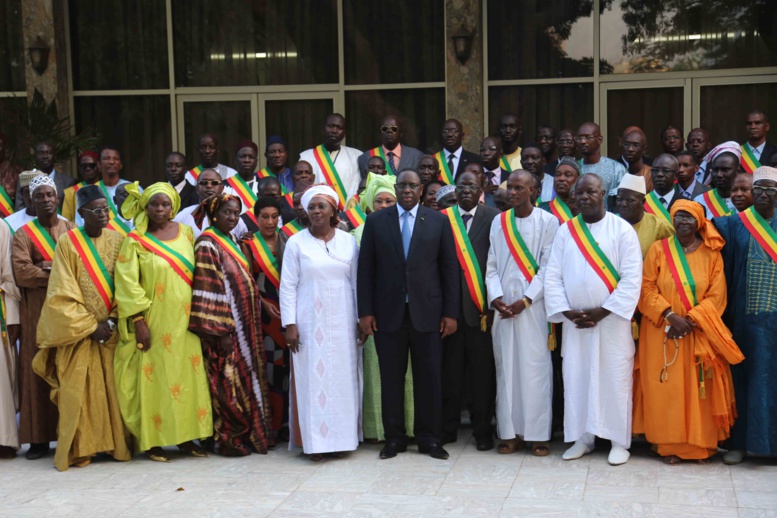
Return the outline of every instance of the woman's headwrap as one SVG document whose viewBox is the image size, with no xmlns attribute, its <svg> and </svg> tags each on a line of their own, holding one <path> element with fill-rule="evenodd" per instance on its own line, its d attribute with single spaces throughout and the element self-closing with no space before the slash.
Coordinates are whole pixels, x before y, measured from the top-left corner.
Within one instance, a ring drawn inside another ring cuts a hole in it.
<svg viewBox="0 0 777 518">
<path fill-rule="evenodd" d="M 712 222 L 705 217 L 704 207 L 699 203 L 683 199 L 679 199 L 674 203 L 670 209 L 670 214 L 673 220 L 676 213 L 680 211 L 685 211 L 692 215 L 697 222 L 697 231 L 700 235 L 703 241 L 704 245 L 713 250 L 719 250 L 723 248 L 725 241 L 714 226 Z"/>
<path fill-rule="evenodd" d="M 236 201 L 242 211 L 242 201 L 238 196 L 222 193 L 223 194 L 211 196 L 202 202 L 204 210 L 212 224 L 214 217 L 220 208 L 227 204 L 230 201 Z"/>
<path fill-rule="evenodd" d="M 151 198 L 157 194 L 164 194 L 171 200 L 172 206 L 171 218 L 175 217 L 180 208 L 180 196 L 173 186 L 166 182 L 160 182 L 153 184 L 144 190 L 141 195 L 139 182 L 135 182 L 130 184 L 126 184 L 126 189 L 128 196 L 122 205 L 121 210 L 125 218 L 132 219 L 136 230 L 141 234 L 145 234 L 148 226 L 148 217 L 146 213 L 146 209 Z"/>
<path fill-rule="evenodd" d="M 365 213 L 369 213 L 373 211 L 374 200 L 379 193 L 389 193 L 396 197 L 395 188 L 396 180 L 396 176 L 390 175 L 379 175 L 372 173 L 368 173 L 366 187 L 361 195 L 359 204 L 361 208 Z"/>
<path fill-rule="evenodd" d="M 321 196 L 333 207 L 334 223 L 332 226 L 336 226 L 339 222 L 338 214 L 339 210 L 338 197 L 337 193 L 329 186 L 325 184 L 316 184 L 305 190 L 301 198 L 301 204 L 306 213 L 312 200 L 316 196 Z"/>
<path fill-rule="evenodd" d="M 712 161 L 720 154 L 726 152 L 734 154 L 741 161 L 742 152 L 740 144 L 734 141 L 728 141 L 714 147 L 704 158 L 707 163 L 711 165 Z"/>
</svg>

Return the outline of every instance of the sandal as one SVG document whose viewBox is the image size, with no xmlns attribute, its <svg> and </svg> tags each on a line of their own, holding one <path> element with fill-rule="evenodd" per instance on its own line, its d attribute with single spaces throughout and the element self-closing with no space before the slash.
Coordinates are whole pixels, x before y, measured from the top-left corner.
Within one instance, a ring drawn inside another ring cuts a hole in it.
<svg viewBox="0 0 777 518">
<path fill-rule="evenodd" d="M 346 454 L 346 452 L 342 451 L 337 451 L 339 452 L 334 452 L 330 453 L 330 456 L 335 459 L 341 459 L 345 458 Z"/>
<path fill-rule="evenodd" d="M 195 457 L 199 457 L 203 458 L 208 456 L 207 452 L 192 441 L 188 441 L 178 445 L 178 448 L 189 455 Z"/>
<path fill-rule="evenodd" d="M 543 457 L 549 455 L 550 451 L 549 442 L 534 442 L 532 448 L 532 455 L 539 457 Z"/>
<path fill-rule="evenodd" d="M 673 466 L 678 465 L 682 463 L 682 459 L 678 456 L 674 455 L 670 455 L 663 458 L 662 460 L 664 464 Z"/>
<path fill-rule="evenodd" d="M 166 462 L 164 463 L 170 462 L 170 459 L 165 452 L 161 447 L 155 447 L 150 449 L 146 452 L 150 460 L 157 462 Z"/>
<path fill-rule="evenodd" d="M 519 437 L 502 441 L 497 448 L 497 452 L 500 454 L 511 454 L 516 452 L 516 451 L 525 447 L 525 442 Z"/>
<path fill-rule="evenodd" d="M 696 462 L 696 464 L 703 465 L 709 464 L 711 463 L 711 459 L 709 456 L 708 458 L 702 459 L 698 459 L 694 462 Z"/>
<path fill-rule="evenodd" d="M 314 453 L 316 454 L 311 454 L 309 455 L 309 459 L 314 462 L 319 462 L 323 460 L 324 459 L 324 455 L 320 453 Z"/>
</svg>

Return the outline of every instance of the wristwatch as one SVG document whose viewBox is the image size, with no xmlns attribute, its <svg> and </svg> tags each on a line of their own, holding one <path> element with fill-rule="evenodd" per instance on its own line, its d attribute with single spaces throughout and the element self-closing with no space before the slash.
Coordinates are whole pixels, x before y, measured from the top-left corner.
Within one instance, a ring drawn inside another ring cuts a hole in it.
<svg viewBox="0 0 777 518">
<path fill-rule="evenodd" d="M 108 318 L 107 323 L 112 334 L 116 329 L 116 324 L 113 320 L 109 319 Z"/>
</svg>

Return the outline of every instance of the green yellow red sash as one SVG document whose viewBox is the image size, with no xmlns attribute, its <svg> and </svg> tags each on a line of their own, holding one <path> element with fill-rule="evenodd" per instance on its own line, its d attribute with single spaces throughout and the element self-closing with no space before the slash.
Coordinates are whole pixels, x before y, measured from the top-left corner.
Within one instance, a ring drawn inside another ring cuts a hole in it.
<svg viewBox="0 0 777 518">
<path fill-rule="evenodd" d="M 645 211 L 654 215 L 663 217 L 667 222 L 672 223 L 670 214 L 659 200 L 655 192 L 654 191 L 647 195 L 645 200 L 644 207 Z"/>
<path fill-rule="evenodd" d="M 770 226 L 752 206 L 738 214 L 742 222 L 751 234 L 767 253 L 771 257 L 773 261 L 777 262 L 777 235 Z"/>
<path fill-rule="evenodd" d="M 75 194 L 79 189 L 88 185 L 86 182 L 82 181 L 82 182 L 76 184 L 71 187 L 70 189 L 72 189 Z"/>
<path fill-rule="evenodd" d="M 288 191 L 281 181 L 279 181 L 281 187 L 281 191 L 282 195 L 286 200 L 288 202 L 289 206 L 293 207 L 293 192 Z M 256 174 L 259 179 L 268 177 L 272 177 L 277 178 L 277 176 L 267 167 L 260 169 Z"/>
<path fill-rule="evenodd" d="M 251 212 L 255 203 L 256 203 L 257 197 L 242 177 L 239 175 L 234 175 L 227 179 L 226 182 L 235 192 L 241 200 L 247 212 Z"/>
<path fill-rule="evenodd" d="M 511 255 L 515 261 L 528 283 L 531 283 L 539 268 L 538 264 L 528 248 L 518 230 L 515 220 L 516 219 L 514 208 L 500 214 L 503 233 Z"/>
<path fill-rule="evenodd" d="M 572 215 L 571 210 L 567 204 L 557 196 L 557 197 L 549 202 L 549 207 L 552 214 L 559 220 L 560 224 L 563 224 L 572 219 Z"/>
<path fill-rule="evenodd" d="M 86 271 L 96 288 L 109 313 L 113 307 L 114 293 L 114 282 L 89 235 L 81 227 L 70 231 L 67 234 L 73 244 L 84 265 Z"/>
<path fill-rule="evenodd" d="M 704 199 L 708 209 L 713 217 L 718 217 L 730 215 L 732 211 L 728 206 L 725 201 L 718 193 L 717 189 L 713 189 L 702 194 L 703 199 Z"/>
<path fill-rule="evenodd" d="M 749 145 L 743 144 L 741 146 L 742 153 L 740 162 L 743 169 L 749 174 L 753 174 L 756 168 L 761 167 L 760 162 L 755 156 L 752 150 Z"/>
<path fill-rule="evenodd" d="M 512 172 L 512 168 L 510 166 L 509 162 L 506 157 L 506 156 L 503 155 L 500 160 L 500 164 L 501 168 L 511 173 Z"/>
<path fill-rule="evenodd" d="M 106 227 L 107 229 L 118 232 L 123 236 L 126 237 L 130 231 L 130 229 L 120 218 L 116 217 L 116 218 L 109 220 L 109 221 Z"/>
<path fill-rule="evenodd" d="M 14 206 L 12 201 L 10 197 L 2 186 L 0 186 L 0 217 L 6 217 L 14 213 Z"/>
<path fill-rule="evenodd" d="M 304 228 L 301 223 L 299 223 L 296 219 L 284 225 L 280 230 L 289 237 L 290 237 L 302 230 Z"/>
<path fill-rule="evenodd" d="M 567 224 L 571 235 L 587 262 L 604 283 L 610 293 L 615 289 L 620 279 L 620 276 L 610 261 L 598 245 L 580 215 L 578 215 L 570 220 Z"/>
<path fill-rule="evenodd" d="M 45 228 L 40 223 L 37 218 L 36 218 L 26 224 L 21 228 L 31 239 L 45 261 L 52 261 L 53 259 L 56 246 L 56 242 Z"/>
<path fill-rule="evenodd" d="M 314 157 L 320 168 L 324 176 L 326 181 L 337 193 L 339 200 L 339 209 L 343 210 L 347 200 L 347 194 L 343 183 L 331 159 L 329 152 L 325 149 L 322 144 L 313 149 Z"/>
<path fill-rule="evenodd" d="M 204 169 L 205 169 L 203 165 L 198 165 L 187 172 L 193 177 L 195 184 L 199 181 L 198 180 L 199 176 Z"/>
<path fill-rule="evenodd" d="M 211 226 L 204 230 L 201 235 L 209 237 L 217 243 L 224 249 L 247 271 L 251 271 L 250 265 L 247 259 L 235 242 L 229 237 L 225 235 L 215 227 Z"/>
<path fill-rule="evenodd" d="M 193 285 L 194 269 L 194 265 L 186 258 L 176 251 L 166 245 L 151 234 L 141 234 L 134 230 L 128 234 L 128 238 L 133 239 L 150 252 L 156 255 L 168 263 L 179 277 L 190 287 Z"/>
<path fill-rule="evenodd" d="M 481 269 L 475 254 L 464 223 L 459 212 L 458 208 L 455 206 L 444 210 L 442 213 L 448 217 L 451 227 L 456 245 L 456 249 L 458 260 L 464 274 L 470 296 L 474 304 L 482 315 L 486 310 L 485 288 Z"/>
<path fill-rule="evenodd" d="M 369 156 L 372 157 L 378 156 L 383 159 L 385 166 L 386 171 L 388 175 L 394 175 L 394 173 L 390 166 L 388 161 L 383 150 L 382 146 L 380 146 L 369 150 Z"/>
<path fill-rule="evenodd" d="M 364 223 L 366 219 L 366 215 L 358 205 L 357 205 L 344 212 L 345 214 L 354 229 L 359 227 Z"/>
<path fill-rule="evenodd" d="M 674 236 L 660 241 L 666 257 L 668 265 L 678 293 L 685 309 L 689 311 L 698 304 L 698 300 L 696 290 L 696 284 L 685 254 L 676 236 Z"/>
<path fill-rule="evenodd" d="M 106 186 L 101 179 L 97 184 L 102 191 L 105 196 L 108 203 L 109 208 L 111 212 L 109 219 L 113 219 L 119 214 L 113 200 L 113 198 L 109 193 Z"/>
<path fill-rule="evenodd" d="M 261 236 L 259 232 L 255 232 L 252 239 L 247 244 L 252 253 L 254 258 L 262 271 L 265 275 L 277 289 L 280 285 L 280 276 L 278 263 L 265 239 Z"/>
<path fill-rule="evenodd" d="M 444 151 L 442 150 L 434 155 L 438 162 L 440 166 L 440 170 L 441 172 L 439 178 L 440 180 L 449 185 L 454 183 L 453 172 L 451 171 L 447 161 L 445 159 Z"/>
</svg>

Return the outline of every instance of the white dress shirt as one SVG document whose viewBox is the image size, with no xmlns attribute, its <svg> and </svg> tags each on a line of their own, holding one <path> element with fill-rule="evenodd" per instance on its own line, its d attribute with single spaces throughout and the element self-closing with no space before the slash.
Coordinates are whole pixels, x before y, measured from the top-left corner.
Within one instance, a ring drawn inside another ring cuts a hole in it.
<svg viewBox="0 0 777 518">
<path fill-rule="evenodd" d="M 668 208 L 671 204 L 674 197 L 676 193 L 676 189 L 671 189 L 670 192 L 664 195 L 659 194 L 658 192 L 654 190 L 653 192 L 657 198 L 658 199 L 663 198 L 665 201 L 664 208 Z"/>
<path fill-rule="evenodd" d="M 460 146 L 455 152 L 451 152 L 444 148 L 443 149 L 445 156 L 446 164 L 449 160 L 451 155 L 454 154 L 453 161 L 453 169 L 451 172 L 452 175 L 455 176 L 458 169 L 459 162 L 461 158 L 463 151 L 463 147 Z"/>
<path fill-rule="evenodd" d="M 469 211 L 465 210 L 459 206 L 457 206 L 459 213 L 462 218 L 465 214 L 469 214 L 473 217 L 466 222 L 465 227 L 465 231 L 469 232 L 477 210 L 478 206 L 476 204 L 475 207 Z"/>
</svg>

